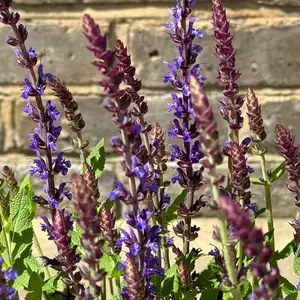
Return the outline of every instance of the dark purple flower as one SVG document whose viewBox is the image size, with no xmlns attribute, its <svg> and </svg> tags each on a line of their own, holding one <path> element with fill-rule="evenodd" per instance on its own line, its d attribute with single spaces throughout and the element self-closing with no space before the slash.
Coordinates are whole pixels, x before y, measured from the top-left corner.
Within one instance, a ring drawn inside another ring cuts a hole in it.
<svg viewBox="0 0 300 300">
<path fill-rule="evenodd" d="M 41 216 L 42 220 L 43 218 L 44 223 L 41 223 L 41 230 L 45 232 L 47 232 L 48 236 L 49 241 L 50 240 L 54 240 L 54 236 L 53 232 L 54 228 L 52 224 L 51 225 L 47 217 L 45 216 Z"/>
<path fill-rule="evenodd" d="M 16 291 L 15 289 L 10 287 L 12 281 L 16 280 L 18 276 L 17 272 L 14 269 L 10 268 L 4 271 L 2 268 L 3 268 L 3 265 L 4 261 L 1 257 L 0 262 L 0 299 L 11 300 L 15 300 L 19 299 L 16 296 Z"/>
</svg>

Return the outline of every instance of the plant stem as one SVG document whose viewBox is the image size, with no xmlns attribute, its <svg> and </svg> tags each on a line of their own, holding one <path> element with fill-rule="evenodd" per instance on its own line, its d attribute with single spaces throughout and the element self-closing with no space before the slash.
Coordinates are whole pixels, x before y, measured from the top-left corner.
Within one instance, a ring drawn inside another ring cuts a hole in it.
<svg viewBox="0 0 300 300">
<path fill-rule="evenodd" d="M 263 153 L 259 155 L 261 167 L 262 174 L 264 181 L 265 203 L 266 201 L 266 213 L 268 228 L 268 232 L 273 231 L 273 233 L 269 242 L 272 248 L 273 252 L 273 254 L 270 261 L 270 266 L 273 267 L 278 268 L 278 264 L 276 260 L 274 258 L 274 254 L 276 250 L 275 246 L 274 227 L 273 216 L 272 207 L 271 188 L 271 184 L 268 177 L 265 157 L 265 153 Z M 282 290 L 280 286 L 279 286 L 274 297 L 274 299 L 283 298 Z"/>
<path fill-rule="evenodd" d="M 271 189 L 270 184 L 267 173 L 266 163 L 265 158 L 265 154 L 264 154 L 259 155 L 259 156 L 261 167 L 262 174 L 264 181 L 265 203 L 266 201 L 266 214 L 268 226 L 268 231 L 270 231 L 274 230 L 273 216 L 272 212 L 272 208 Z M 272 234 L 270 241 L 273 251 L 275 251 L 275 243 L 274 234 Z M 274 263 L 274 260 L 272 259 L 270 264 Z"/>
<path fill-rule="evenodd" d="M 233 300 L 240 300 L 241 296 L 240 289 L 238 285 L 239 284 L 235 270 L 235 266 L 232 257 L 229 245 L 227 244 L 228 238 L 228 230 L 225 219 L 223 213 L 219 208 L 218 210 L 218 214 L 220 230 L 221 239 L 223 248 L 223 253 L 227 271 L 228 273 L 229 278 L 231 282 L 235 287 L 231 292 L 233 297 Z M 210 177 L 212 185 L 212 192 L 213 198 L 214 200 L 219 202 L 219 197 L 220 195 L 218 187 L 214 184 L 213 185 L 214 180 L 216 177 L 216 171 L 213 167 L 210 171 Z"/>
<path fill-rule="evenodd" d="M 111 296 L 115 295 L 114 294 L 114 291 L 113 282 L 112 278 L 110 278 L 108 279 L 109 283 Z"/>
<path fill-rule="evenodd" d="M 101 297 L 101 300 L 106 300 L 106 279 L 105 277 L 102 281 Z"/>
<path fill-rule="evenodd" d="M 77 143 L 78 149 L 80 153 L 80 157 L 81 163 L 82 163 L 86 162 L 87 156 L 86 150 L 83 146 L 83 140 L 81 131 L 77 131 L 76 133 L 77 137 Z"/>
<path fill-rule="evenodd" d="M 42 257 L 43 256 L 44 256 L 43 252 L 37 237 L 34 230 L 33 231 L 33 237 L 34 243 L 36 247 L 36 249 L 38 256 Z M 48 267 L 44 267 L 45 279 L 47 279 L 51 277 Z"/>
</svg>

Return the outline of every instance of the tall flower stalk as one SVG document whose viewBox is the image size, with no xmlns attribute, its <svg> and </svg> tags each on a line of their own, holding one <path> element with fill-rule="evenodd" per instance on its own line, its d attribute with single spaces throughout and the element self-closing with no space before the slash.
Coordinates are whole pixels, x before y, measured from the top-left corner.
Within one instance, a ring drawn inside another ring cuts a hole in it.
<svg viewBox="0 0 300 300">
<path fill-rule="evenodd" d="M 219 185 L 223 182 L 224 178 L 223 176 L 217 173 L 216 168 L 223 160 L 219 143 L 219 134 L 217 128 L 217 126 L 211 106 L 201 85 L 195 76 L 191 76 L 190 81 L 191 98 L 195 114 L 196 126 L 199 133 L 200 134 L 199 139 L 201 143 L 201 147 L 205 156 L 202 162 L 206 168 L 208 174 L 204 174 L 204 180 L 211 184 L 212 188 L 213 200 L 217 202 L 211 206 L 217 209 L 220 229 L 220 235 L 224 256 L 227 274 L 232 285 L 232 295 L 236 300 L 240 298 L 240 291 L 238 285 L 238 281 L 235 268 L 235 264 L 233 259 L 228 241 L 229 240 L 226 222 L 223 214 L 219 207 L 219 200 L 220 196 Z"/>
<path fill-rule="evenodd" d="M 92 198 L 93 190 L 88 187 L 83 177 L 77 174 L 72 175 L 73 195 L 76 202 L 75 209 L 80 213 L 77 221 L 79 225 L 84 231 L 81 238 L 81 244 L 85 251 L 85 255 L 84 259 L 85 265 L 82 266 L 80 271 L 84 279 L 89 282 L 89 287 L 85 290 L 83 295 L 81 295 L 82 299 L 89 299 L 89 297 L 96 299 L 100 296 L 101 290 L 99 282 L 103 280 L 105 275 L 104 271 L 99 269 L 99 262 L 103 253 L 102 247 L 104 243 L 104 239 L 99 239 L 99 235 L 101 232 L 100 220 L 100 215 L 97 211 L 97 202 Z"/>
<path fill-rule="evenodd" d="M 233 226 L 233 233 L 235 237 L 239 238 L 241 243 L 243 246 L 243 251 L 246 257 L 253 260 L 251 261 L 249 266 L 252 274 L 259 280 L 259 286 L 254 289 L 252 294 L 248 296 L 248 299 L 253 300 L 257 300 L 262 299 L 271 300 L 279 286 L 279 278 L 280 276 L 278 268 L 273 267 L 269 268 L 268 266 L 272 256 L 273 251 L 271 245 L 267 243 L 264 246 L 264 235 L 261 229 L 256 228 L 252 222 L 250 214 L 242 210 L 238 205 L 238 204 L 228 197 L 220 197 L 220 206 L 224 213 L 229 224 Z"/>
<path fill-rule="evenodd" d="M 203 39 L 203 34 L 200 30 L 193 27 L 197 18 L 190 17 L 195 0 L 177 0 L 176 6 L 172 8 L 172 16 L 173 22 L 165 24 L 166 28 L 171 30 L 170 37 L 177 46 L 179 55 L 174 61 L 174 63 L 167 63 L 170 71 L 164 78 L 165 83 L 170 82 L 175 90 L 183 95 L 179 97 L 176 93 L 172 93 L 173 103 L 169 103 L 169 112 L 174 111 L 175 118 L 169 132 L 169 137 L 172 138 L 176 137 L 182 140 L 182 145 L 181 149 L 177 144 L 172 145 L 173 149 L 171 153 L 171 161 L 177 160 L 178 167 L 177 170 L 178 175 L 175 175 L 172 180 L 173 183 L 177 182 L 188 191 L 186 202 L 187 213 L 184 219 L 184 228 L 181 230 L 186 234 L 182 235 L 183 241 L 183 251 L 186 255 L 190 250 L 190 242 L 196 236 L 191 225 L 191 218 L 197 212 L 192 212 L 195 200 L 194 194 L 202 185 L 202 169 L 194 170 L 193 165 L 197 163 L 203 156 L 199 146 L 199 141 L 195 140 L 198 135 L 195 124 L 193 107 L 192 107 L 189 84 L 190 76 L 193 75 L 197 77 L 202 86 L 205 79 L 204 75 L 200 74 L 200 65 L 195 63 L 198 55 L 202 48 L 201 46 L 193 42 L 194 38 Z"/>
<path fill-rule="evenodd" d="M 266 214 L 268 226 L 268 231 L 270 232 L 274 230 L 273 213 L 272 209 L 271 186 L 267 170 L 266 161 L 267 148 L 263 144 L 263 142 L 267 136 L 263 125 L 263 121 L 261 109 L 258 99 L 254 92 L 252 88 L 248 88 L 246 96 L 246 101 L 247 113 L 249 121 L 249 126 L 252 140 L 251 151 L 253 154 L 258 156 L 260 161 L 263 179 L 264 181 L 264 187 L 266 207 Z M 273 235 L 270 241 L 273 251 L 275 251 L 275 240 Z M 276 262 L 272 258 L 271 262 L 272 266 L 278 267 Z"/>
<path fill-rule="evenodd" d="M 300 161 L 298 157 L 299 150 L 299 146 L 295 145 L 295 138 L 291 136 L 291 134 L 288 129 L 281 125 L 277 125 L 275 129 L 275 143 L 280 154 L 284 159 L 285 168 L 288 174 L 288 178 L 291 183 L 287 184 L 286 185 L 289 190 L 290 191 L 295 194 L 295 202 L 296 210 L 295 217 L 290 224 L 294 228 L 295 232 L 295 240 L 296 244 L 300 245 Z"/>
<path fill-rule="evenodd" d="M 239 96 L 239 88 L 236 82 L 241 74 L 235 67 L 236 56 L 236 51 L 233 47 L 232 43 L 233 37 L 230 32 L 230 26 L 226 15 L 226 11 L 223 6 L 223 0 L 212 0 L 212 23 L 214 31 L 213 37 L 216 42 L 215 50 L 215 54 L 219 59 L 219 75 L 217 78 L 224 86 L 223 93 L 224 97 L 220 102 L 221 106 L 220 109 L 221 115 L 228 123 L 228 132 L 229 140 L 239 144 L 239 131 L 243 125 L 243 117 L 240 109 L 244 102 L 243 97 Z M 231 191 L 231 187 L 230 182 L 232 174 L 232 162 L 229 156 L 228 163 L 228 180 L 227 187 L 228 191 Z"/>
<path fill-rule="evenodd" d="M 116 189 L 110 193 L 109 200 L 121 200 L 124 204 L 132 206 L 132 212 L 126 212 L 126 217 L 129 228 L 129 232 L 122 230 L 122 235 L 118 242 L 119 248 L 124 244 L 131 250 L 126 253 L 127 260 L 123 266 L 125 270 L 124 280 L 128 283 L 122 292 L 123 297 L 135 299 L 137 296 L 148 299 L 153 299 L 151 278 L 153 274 L 162 275 L 162 270 L 160 266 L 160 261 L 156 255 L 160 244 L 160 226 L 152 226 L 148 223 L 153 213 L 140 208 L 140 202 L 147 200 L 147 194 L 151 192 L 158 193 L 158 186 L 149 173 L 149 154 L 142 142 L 141 133 L 145 130 L 134 117 L 146 114 L 146 105 L 142 105 L 143 99 L 137 92 L 140 88 L 140 82 L 134 79 L 135 68 L 131 66 L 129 56 L 121 41 L 116 41 L 116 52 L 107 49 L 106 35 L 102 35 L 99 27 L 89 15 L 84 16 L 84 32 L 90 43 L 89 49 L 94 53 L 98 60 L 94 64 L 98 66 L 99 70 L 106 78 L 100 81 L 100 85 L 104 87 L 104 92 L 109 97 L 105 105 L 106 109 L 112 113 L 112 121 L 117 125 L 122 137 L 116 136 L 112 138 L 112 145 L 115 150 L 122 154 L 124 160 L 120 163 L 129 182 L 129 190 L 121 181 L 115 181 Z M 146 289 L 136 292 L 135 282 L 130 279 L 137 277 L 133 274 L 140 274 L 140 279 L 145 283 Z M 124 89 L 119 88 L 122 81 L 128 87 Z"/>
<path fill-rule="evenodd" d="M 50 209 L 53 225 L 51 225 L 47 217 L 43 217 L 46 223 L 41 226 L 55 241 L 59 255 L 53 261 L 46 258 L 46 264 L 58 264 L 65 273 L 66 279 L 72 282 L 76 295 L 79 290 L 78 282 L 73 281 L 74 276 L 73 272 L 76 268 L 78 258 L 75 253 L 76 249 L 72 248 L 70 243 L 63 243 L 68 239 L 67 234 L 71 227 L 70 216 L 65 214 L 64 210 L 58 209 L 58 205 L 65 197 L 71 200 L 71 195 L 69 191 L 64 190 L 66 184 L 62 183 L 57 189 L 55 185 L 55 177 L 59 174 L 66 175 L 71 165 L 70 162 L 65 160 L 63 151 L 54 157 L 56 150 L 56 144 L 62 128 L 60 126 L 56 126 L 55 122 L 59 119 L 60 115 L 55 106 L 51 101 L 47 101 L 45 106 L 42 100 L 42 96 L 47 85 L 47 80 L 53 80 L 53 76 L 48 73 L 44 73 L 42 64 L 38 66 L 38 76 L 36 76 L 35 69 L 37 62 L 37 55 L 31 46 L 26 48 L 25 44 L 28 34 L 26 27 L 21 24 L 17 25 L 20 17 L 17 12 L 10 12 L 11 1 L 2 0 L 0 8 L 1 12 L 0 19 L 1 22 L 11 27 L 15 36 L 9 36 L 6 41 L 10 45 L 14 47 L 18 65 L 28 71 L 29 77 L 24 77 L 25 85 L 22 91 L 21 97 L 28 103 L 24 110 L 28 115 L 37 125 L 35 133 L 30 134 L 30 148 L 36 153 L 37 157 L 34 161 L 34 165 L 30 171 L 30 175 L 38 174 L 46 186 L 43 190 L 44 195 L 40 196 L 35 196 L 34 200 L 40 205 Z M 35 105 L 30 101 L 31 97 L 35 99 Z M 74 257 L 70 254 L 73 253 Z"/>
</svg>

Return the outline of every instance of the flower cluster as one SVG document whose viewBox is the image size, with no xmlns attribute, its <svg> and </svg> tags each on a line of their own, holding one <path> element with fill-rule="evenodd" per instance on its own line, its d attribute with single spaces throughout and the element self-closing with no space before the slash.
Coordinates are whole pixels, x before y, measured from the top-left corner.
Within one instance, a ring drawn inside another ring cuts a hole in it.
<svg viewBox="0 0 300 300">
<path fill-rule="evenodd" d="M 232 172 L 231 185 L 233 189 L 233 198 L 236 202 L 241 204 L 244 207 L 248 207 L 251 203 L 251 192 L 247 191 L 250 187 L 250 178 L 249 173 L 253 172 L 253 169 L 247 165 L 247 160 L 245 155 L 248 151 L 251 140 L 250 138 L 247 138 L 242 141 L 241 145 L 235 142 L 227 142 L 224 150 L 226 154 L 232 159 Z"/>
<path fill-rule="evenodd" d="M 226 12 L 223 7 L 222 0 L 212 0 L 212 23 L 214 30 L 214 38 L 216 42 L 215 55 L 220 59 L 219 66 L 220 67 L 219 72 L 218 80 L 224 84 L 224 89 L 223 94 L 225 98 L 220 101 L 221 105 L 220 110 L 222 116 L 228 123 L 230 128 L 235 131 L 241 129 L 243 125 L 243 117 L 240 109 L 244 102 L 244 97 L 238 96 L 239 88 L 236 82 L 242 73 L 236 70 L 235 63 L 235 57 L 236 51 L 233 47 L 232 42 L 233 37 L 231 35 L 229 29 L 229 22 L 227 19 Z"/>
<path fill-rule="evenodd" d="M 100 217 L 97 211 L 97 203 L 92 196 L 92 190 L 87 185 L 83 177 L 77 174 L 73 174 L 72 179 L 72 184 L 73 188 L 72 190 L 75 201 L 75 207 L 79 214 L 77 221 L 79 226 L 83 229 L 83 233 L 81 237 L 81 245 L 86 250 L 84 260 L 86 264 L 81 267 L 81 273 L 84 279 L 89 281 L 90 285 L 89 290 L 93 288 L 95 292 L 90 295 L 99 297 L 101 290 L 98 284 L 103 279 L 105 275 L 104 271 L 98 269 L 98 265 L 103 253 L 102 248 L 104 241 L 103 239 L 99 239 L 99 235 L 101 232 Z M 90 290 L 86 296 L 88 296 L 91 292 Z"/>
<path fill-rule="evenodd" d="M 252 222 L 250 214 L 244 211 L 229 197 L 220 197 L 220 206 L 224 213 L 229 224 L 233 226 L 234 234 L 235 237 L 239 238 L 243 246 L 243 251 L 246 257 L 250 259 L 254 259 L 250 264 L 250 268 L 251 272 L 256 278 L 260 279 L 259 286 L 249 298 L 249 299 L 254 300 L 263 299 L 270 300 L 274 294 L 279 285 L 279 270 L 276 268 L 268 268 L 269 261 L 271 260 L 272 254 L 272 247 L 268 244 L 264 245 L 264 235 L 261 229 L 256 228 Z"/>
<path fill-rule="evenodd" d="M 259 103 L 258 99 L 253 90 L 254 89 L 248 88 L 246 96 L 246 101 L 247 113 L 249 120 L 249 125 L 251 134 L 251 138 L 254 145 L 258 146 L 261 142 L 265 140 L 266 136 L 266 133 L 263 125 L 263 121 L 261 109 L 261 105 Z"/>
<path fill-rule="evenodd" d="M 223 159 L 219 142 L 219 134 L 217 128 L 217 124 L 215 120 L 211 105 L 208 100 L 205 92 L 203 88 L 195 76 L 191 76 L 190 81 L 191 98 L 195 114 L 196 127 L 200 135 L 199 139 L 201 143 L 201 147 L 206 158 L 202 160 L 202 164 L 208 169 L 212 169 L 221 164 Z M 218 186 L 223 180 L 223 176 L 219 175 L 213 178 L 213 184 Z"/>
<path fill-rule="evenodd" d="M 175 118 L 172 125 L 169 130 L 169 137 L 172 138 L 176 137 L 182 140 L 182 148 L 176 144 L 172 144 L 173 149 L 170 154 L 171 161 L 177 161 L 178 166 L 177 171 L 177 175 L 175 174 L 172 179 L 172 183 L 178 182 L 183 188 L 188 189 L 189 193 L 185 205 L 187 213 L 187 226 L 185 234 L 183 235 L 186 245 L 185 253 L 189 251 L 189 238 L 196 234 L 191 231 L 190 220 L 191 216 L 198 211 L 193 211 L 194 199 L 194 191 L 198 189 L 202 186 L 202 174 L 203 168 L 196 170 L 193 169 L 193 165 L 199 162 L 204 156 L 200 148 L 200 142 L 196 139 L 198 135 L 195 120 L 195 115 L 191 99 L 190 82 L 191 75 L 196 77 L 200 85 L 204 85 L 205 76 L 200 73 L 200 65 L 195 63 L 198 55 L 201 51 L 202 47 L 194 42 L 194 38 L 203 39 L 203 34 L 199 29 L 195 29 L 194 25 L 196 18 L 192 17 L 188 18 L 196 1 L 183 1 L 177 0 L 176 6 L 172 8 L 172 23 L 165 24 L 165 27 L 170 30 L 169 34 L 173 42 L 177 45 L 179 56 L 174 61 L 174 63 L 167 63 L 170 71 L 164 78 L 165 83 L 170 82 L 175 90 L 181 92 L 180 96 L 176 93 L 172 93 L 173 103 L 168 103 L 168 111 L 174 113 Z M 178 224 L 179 231 L 181 231 L 184 224 Z"/>
<path fill-rule="evenodd" d="M 294 228 L 295 232 L 294 237 L 295 237 L 295 241 L 299 246 L 300 242 L 300 181 L 300 161 L 298 157 L 299 147 L 295 145 L 295 138 L 291 136 L 290 132 L 286 128 L 281 125 L 277 125 L 275 129 L 275 143 L 280 154 L 284 159 L 285 168 L 288 174 L 288 178 L 293 184 L 287 184 L 287 188 L 292 192 L 296 194 L 295 199 L 295 204 L 297 208 L 296 216 L 291 220 L 290 225 Z"/>
<path fill-rule="evenodd" d="M 109 200 L 120 200 L 127 205 L 132 205 L 132 212 L 126 212 L 126 219 L 129 226 L 129 232 L 121 229 L 122 235 L 115 246 L 120 249 L 123 243 L 131 250 L 126 253 L 127 261 L 122 265 L 125 269 L 124 278 L 128 285 L 123 290 L 122 294 L 125 299 L 134 299 L 139 295 L 146 299 L 153 299 L 151 279 L 152 274 L 161 275 L 163 271 L 160 266 L 160 261 L 156 255 L 158 251 L 160 240 L 160 226 L 149 226 L 149 220 L 152 214 L 147 210 L 139 208 L 139 203 L 146 200 L 149 193 L 158 193 L 158 185 L 149 170 L 149 162 L 154 154 L 155 149 L 148 144 L 149 140 L 144 138 L 146 145 L 142 143 L 142 135 L 146 136 L 151 129 L 144 120 L 144 115 L 148 109 L 143 97 L 138 94 L 142 83 L 134 78 L 135 72 L 126 49 L 121 41 L 117 41 L 115 52 L 106 49 L 106 37 L 101 35 L 101 31 L 89 16 L 85 16 L 84 21 L 85 33 L 91 44 L 89 48 L 101 62 L 100 72 L 107 78 L 99 83 L 109 98 L 105 105 L 106 109 L 112 113 L 112 119 L 121 132 L 121 137 L 116 136 L 111 139 L 112 146 L 117 152 L 121 153 L 124 159 L 121 163 L 122 168 L 129 181 L 129 189 L 120 181 L 115 181 L 116 189 L 109 194 Z M 128 87 L 120 89 L 121 81 Z M 116 67 L 111 61 L 116 60 Z M 133 279 L 140 276 L 139 280 Z M 145 289 L 140 288 L 145 284 Z M 102 227 L 106 224 L 102 223 Z"/>
<path fill-rule="evenodd" d="M 126 253 L 126 260 L 120 267 L 126 269 L 125 280 L 128 286 L 123 289 L 122 296 L 126 299 L 135 299 L 132 290 L 135 290 L 135 286 L 139 284 L 140 280 L 144 280 L 144 284 L 143 285 L 145 289 L 137 292 L 143 293 L 141 299 L 155 299 L 153 292 L 153 286 L 151 282 L 151 276 L 155 274 L 163 277 L 164 272 L 160 265 L 160 261 L 157 255 L 160 243 L 160 234 L 161 228 L 157 225 L 152 226 L 148 223 L 152 215 L 153 214 L 145 209 L 138 210 L 136 217 L 133 213 L 126 212 L 126 221 L 129 226 L 129 231 L 122 229 L 120 229 L 123 235 L 118 241 L 119 248 L 124 244 L 131 250 Z M 139 281 L 134 282 L 132 279 L 136 274 L 141 262 L 143 266 L 140 272 L 140 277 Z M 140 238 L 136 235 L 136 231 L 142 237 Z M 130 270 L 130 273 L 126 272 Z"/>
<path fill-rule="evenodd" d="M 288 174 L 288 179 L 294 184 L 288 184 L 287 186 L 290 191 L 296 194 L 295 201 L 296 199 L 296 206 L 300 208 L 300 188 L 299 184 L 300 176 L 300 161 L 298 157 L 299 147 L 295 145 L 295 138 L 291 136 L 290 132 L 286 128 L 281 125 L 277 125 L 275 129 L 275 143 L 280 154 L 285 160 L 285 168 Z"/>
<path fill-rule="evenodd" d="M 4 263 L 3 259 L 0 259 L 0 299 L 13 300 L 17 300 L 18 298 L 16 295 L 16 291 L 15 289 L 10 287 L 9 284 L 16 279 L 17 279 L 18 275 L 16 271 L 15 270 L 10 268 L 4 271 L 2 268 L 3 268 L 3 263 Z"/>
</svg>

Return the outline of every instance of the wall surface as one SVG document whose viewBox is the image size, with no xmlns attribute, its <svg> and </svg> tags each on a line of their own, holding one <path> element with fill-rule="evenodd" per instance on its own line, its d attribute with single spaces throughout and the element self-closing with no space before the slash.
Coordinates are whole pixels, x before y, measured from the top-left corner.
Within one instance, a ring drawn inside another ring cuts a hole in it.
<svg viewBox="0 0 300 300">
<path fill-rule="evenodd" d="M 146 97 L 149 105 L 148 122 L 159 121 L 167 131 L 173 115 L 166 112 L 171 89 L 161 81 L 168 68 L 161 61 L 171 61 L 176 55 L 176 49 L 170 40 L 163 24 L 171 20 L 170 14 L 166 7 L 172 7 L 175 1 L 132 0 L 15 0 L 13 8 L 20 13 L 22 22 L 27 26 L 29 33 L 27 45 L 32 45 L 40 55 L 45 70 L 62 78 L 78 101 L 86 123 L 84 138 L 90 141 L 90 145 L 95 145 L 100 138 L 104 137 L 109 158 L 107 168 L 100 182 L 102 197 L 106 197 L 113 186 L 113 179 L 120 176 L 117 157 L 112 153 L 109 143 L 111 136 L 117 134 L 117 130 L 111 122 L 103 107 L 104 96 L 101 89 L 97 84 L 100 78 L 96 68 L 91 65 L 92 55 L 86 48 L 87 42 L 82 33 L 81 23 L 83 14 L 88 13 L 92 15 L 108 35 L 111 46 L 118 37 L 128 46 L 138 76 L 143 82 L 143 93 Z M 249 85 L 254 88 L 262 104 L 264 120 L 268 134 L 267 142 L 272 154 L 268 161 L 270 168 L 274 168 L 282 161 L 276 154 L 273 143 L 273 133 L 275 125 L 279 123 L 289 127 L 296 136 L 296 140 L 300 142 L 300 57 L 300 0 L 232 0 L 224 2 L 234 35 L 234 44 L 237 49 L 237 68 L 243 72 L 239 82 L 242 95 Z M 12 165 L 20 178 L 25 175 L 32 160 L 31 154 L 28 150 L 28 134 L 33 131 L 34 125 L 23 112 L 24 102 L 19 96 L 23 78 L 26 74 L 16 64 L 13 49 L 4 42 L 7 35 L 11 34 L 10 29 L 0 25 L 0 63 L 1 67 L 0 78 L 0 163 Z M 213 54 L 214 42 L 212 38 L 210 0 L 199 0 L 194 13 L 199 19 L 195 24 L 206 34 L 201 43 L 203 50 L 198 59 L 207 78 L 206 85 L 209 98 L 213 105 L 219 122 L 222 141 L 226 141 L 226 127 L 218 112 L 218 103 L 222 95 L 220 86 L 215 78 L 217 74 L 217 60 Z M 273 194 L 275 215 L 285 217 L 294 216 L 293 196 L 286 191 L 283 181 L 275 184 Z M 76 170 L 79 169 L 78 159 L 71 148 L 69 131 L 66 125 L 66 121 L 62 120 L 63 131 L 60 144 L 74 164 Z M 254 187 L 252 199 L 262 205 L 262 189 Z M 249 163 L 259 171 L 259 165 L 255 158 L 250 158 Z M 247 136 L 247 120 L 242 135 Z M 177 187 L 173 187 L 170 192 L 175 194 Z M 50 93 L 44 99 L 54 97 Z M 171 164 L 168 173 L 173 174 Z M 220 168 L 225 172 L 225 165 Z M 209 194 L 209 190 L 201 192 Z M 39 181 L 35 180 L 38 187 Z"/>
</svg>

